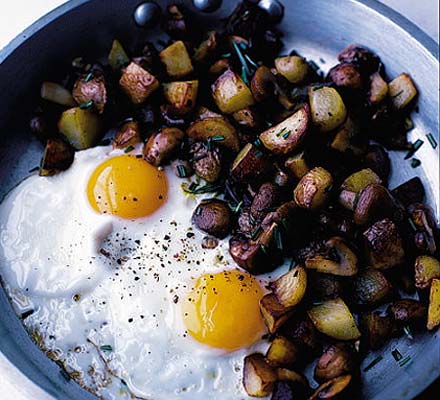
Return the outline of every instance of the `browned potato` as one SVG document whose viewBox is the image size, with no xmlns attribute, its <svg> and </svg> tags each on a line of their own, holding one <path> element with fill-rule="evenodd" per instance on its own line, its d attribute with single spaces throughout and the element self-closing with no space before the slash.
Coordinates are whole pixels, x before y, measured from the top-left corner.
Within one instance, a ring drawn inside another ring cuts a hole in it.
<svg viewBox="0 0 440 400">
<path fill-rule="evenodd" d="M 102 131 L 101 121 L 97 115 L 85 109 L 77 107 L 66 110 L 62 113 L 58 123 L 58 131 L 63 134 L 68 141 L 74 148 L 79 150 L 86 149 L 96 144 L 97 141 L 101 135 Z"/>
<path fill-rule="evenodd" d="M 268 182 L 261 185 L 253 199 L 251 205 L 251 214 L 254 219 L 260 220 L 267 214 L 269 209 L 275 206 L 278 201 L 280 196 L 279 189 L 273 183 Z"/>
<path fill-rule="evenodd" d="M 327 199 L 328 193 L 333 183 L 333 179 L 330 173 L 322 167 L 318 167 L 313 169 L 305 175 L 303 177 L 295 188 L 294 191 L 294 200 L 298 206 L 307 209 L 314 210 L 322 207 L 325 203 Z"/>
<path fill-rule="evenodd" d="M 357 327 L 353 316 L 343 300 L 339 298 L 325 301 L 321 304 L 313 307 L 307 312 L 309 316 L 316 328 L 316 329 L 330 337 L 340 340 L 357 340 L 361 335 Z"/>
<path fill-rule="evenodd" d="M 134 146 L 141 142 L 140 129 L 138 122 L 131 121 L 123 124 L 118 130 L 113 141 L 113 147 L 115 148 L 124 149 L 130 146 Z"/>
<path fill-rule="evenodd" d="M 347 115 L 347 111 L 343 101 L 340 95 L 334 88 L 326 87 L 320 87 L 316 86 L 310 88 L 308 93 L 312 120 L 313 124 L 322 132 L 328 132 L 334 130 L 344 122 Z"/>
<path fill-rule="evenodd" d="M 272 168 L 270 161 L 264 153 L 251 143 L 247 143 L 241 150 L 233 162 L 231 167 L 230 174 L 233 179 L 238 182 L 249 182 L 265 176 L 269 173 Z"/>
<path fill-rule="evenodd" d="M 272 127 L 260 134 L 260 140 L 266 148 L 275 154 L 280 155 L 285 155 L 291 153 L 299 146 L 306 136 L 309 126 L 310 114 L 308 105 L 304 105 L 295 113 L 280 123 Z"/>
<path fill-rule="evenodd" d="M 114 71 L 117 71 L 121 69 L 125 66 L 130 62 L 129 58 L 120 42 L 117 39 L 113 40 L 112 47 L 108 56 L 108 62 L 111 67 Z"/>
<path fill-rule="evenodd" d="M 52 82 L 46 82 L 48 81 L 42 83 L 41 90 L 41 98 L 64 106 L 74 107 L 76 104 L 74 99 L 71 94 L 67 89 L 60 85 L 56 83 Z"/>
<path fill-rule="evenodd" d="M 256 70 L 256 71 L 252 78 L 251 83 L 251 88 L 252 94 L 254 98 L 257 102 L 262 102 L 269 99 L 275 95 L 275 88 L 276 78 L 269 68 L 263 65 Z"/>
<path fill-rule="evenodd" d="M 229 252 L 234 260 L 239 266 L 253 274 L 257 274 L 262 272 L 270 265 L 266 255 L 262 250 L 260 244 L 256 242 L 237 237 L 232 237 L 229 242 Z"/>
<path fill-rule="evenodd" d="M 330 145 L 331 148 L 342 153 L 350 153 L 356 156 L 362 156 L 365 152 L 365 145 L 361 139 L 360 141 L 361 135 L 360 128 L 358 123 L 355 119 L 350 116 L 348 116 L 345 122 L 338 128 L 336 133 Z"/>
<path fill-rule="evenodd" d="M 360 193 L 355 205 L 353 218 L 355 223 L 358 225 L 364 225 L 368 223 L 376 221 L 380 219 L 391 215 L 395 207 L 394 199 L 392 197 L 389 191 L 382 185 L 375 183 L 370 183 Z"/>
<path fill-rule="evenodd" d="M 254 129 L 258 128 L 261 124 L 260 118 L 255 109 L 251 107 L 247 107 L 243 109 L 236 112 L 232 114 L 232 116 L 237 123 L 241 126 L 250 129 Z"/>
<path fill-rule="evenodd" d="M 355 65 L 347 63 L 341 63 L 331 68 L 329 72 L 326 79 L 332 82 L 337 86 L 346 89 L 356 90 L 361 88 L 363 85 L 363 81 L 359 69 Z"/>
<path fill-rule="evenodd" d="M 55 174 L 61 171 L 67 170 L 73 162 L 74 158 L 74 149 L 68 144 L 62 140 L 54 138 L 55 139 L 48 139 L 46 145 L 40 165 L 39 174 L 41 176 L 50 176 Z"/>
<path fill-rule="evenodd" d="M 354 372 L 356 361 L 356 356 L 351 345 L 343 342 L 341 342 L 330 345 L 318 360 L 314 373 L 315 379 L 319 382 L 324 382 L 342 375 Z"/>
<path fill-rule="evenodd" d="M 198 80 L 193 80 L 191 81 L 181 81 L 166 83 L 163 86 L 165 99 L 172 105 L 175 111 L 179 114 L 185 114 L 191 111 L 195 107 L 197 99 L 198 89 L 199 84 Z"/>
<path fill-rule="evenodd" d="M 292 316 L 293 312 L 291 308 L 285 307 L 278 302 L 276 296 L 273 294 L 267 294 L 261 298 L 260 303 L 260 309 L 265 322 L 269 332 L 274 333 Z"/>
<path fill-rule="evenodd" d="M 415 277 L 416 287 L 419 289 L 426 289 L 430 286 L 432 279 L 440 279 L 440 262 L 435 258 L 431 256 L 418 256 L 415 262 Z"/>
<path fill-rule="evenodd" d="M 271 288 L 279 303 L 285 307 L 292 307 L 300 303 L 305 294 L 307 285 L 307 274 L 303 266 L 297 266 L 279 278 L 270 284 Z"/>
<path fill-rule="evenodd" d="M 186 132 L 189 138 L 201 140 L 206 140 L 214 138 L 219 139 L 215 142 L 236 152 L 240 149 L 240 144 L 236 129 L 223 117 L 214 117 L 212 118 L 207 118 L 196 121 L 190 125 Z"/>
<path fill-rule="evenodd" d="M 290 369 L 279 367 L 281 368 L 277 368 L 276 373 L 277 371 L 277 377 L 278 381 L 287 382 L 291 384 L 300 384 L 294 388 L 297 389 L 309 389 L 309 384 L 306 377 L 302 374 Z"/>
<path fill-rule="evenodd" d="M 104 111 L 104 108 L 106 104 L 107 100 L 107 94 L 104 77 L 102 75 L 94 76 L 87 80 L 88 76 L 82 77 L 77 80 L 73 88 L 72 94 L 75 100 L 79 104 L 83 104 L 93 100 L 93 106 L 101 115 Z"/>
<path fill-rule="evenodd" d="M 383 273 L 376 269 L 372 268 L 368 268 L 360 273 L 354 278 L 352 285 L 352 292 L 355 304 L 359 306 L 374 307 L 386 301 L 389 297 L 393 288 L 390 283 Z"/>
<path fill-rule="evenodd" d="M 351 249 L 346 244 L 342 238 L 338 237 L 333 237 L 326 242 L 326 254 L 323 255 L 319 254 L 306 258 L 305 265 L 308 269 L 314 269 L 319 272 L 342 276 L 352 276 L 358 273 L 358 261 L 357 257 Z M 336 260 L 332 259 L 333 254 Z"/>
<path fill-rule="evenodd" d="M 232 68 L 230 61 L 226 58 L 222 58 L 213 63 L 209 69 L 209 74 L 214 75 L 212 76 L 217 77 L 221 75 L 226 71 Z"/>
<path fill-rule="evenodd" d="M 375 72 L 370 78 L 370 82 L 369 101 L 372 105 L 378 105 L 384 101 L 388 94 L 388 84 L 384 80 L 379 72 Z"/>
<path fill-rule="evenodd" d="M 304 58 L 297 56 L 286 56 L 282 57 L 275 58 L 275 68 L 277 69 L 278 73 L 285 77 L 289 82 L 296 84 L 300 83 L 305 80 L 308 73 L 309 68 L 309 64 Z"/>
<path fill-rule="evenodd" d="M 295 179 L 299 180 L 311 170 L 308 166 L 304 156 L 304 152 L 302 152 L 298 153 L 298 154 L 291 156 L 286 160 L 284 165 L 288 171 L 292 174 Z"/>
<path fill-rule="evenodd" d="M 339 203 L 346 208 L 350 210 L 354 209 L 358 201 L 359 197 L 359 193 L 369 185 L 373 183 L 377 184 L 381 184 L 381 180 L 377 174 L 370 169 L 367 168 L 354 173 L 344 180 L 341 186 L 341 191 L 339 195 Z"/>
<path fill-rule="evenodd" d="M 363 233 L 365 241 L 367 258 L 370 266 L 379 269 L 386 269 L 401 265 L 405 262 L 405 253 L 402 239 L 395 224 L 389 219 L 385 219 L 375 223 Z"/>
<path fill-rule="evenodd" d="M 143 151 L 143 155 L 146 161 L 155 166 L 160 166 L 170 158 L 177 150 L 181 144 L 184 134 L 179 128 L 164 128 L 151 136 L 145 145 Z"/>
<path fill-rule="evenodd" d="M 406 73 L 402 73 L 388 84 L 389 94 L 393 107 L 400 110 L 406 107 L 414 98 L 417 94 L 417 90 L 410 76 Z"/>
<path fill-rule="evenodd" d="M 191 164 L 193 169 L 197 176 L 209 182 L 213 182 L 217 181 L 220 176 L 222 169 L 222 159 L 221 154 L 218 148 L 214 147 L 208 148 L 208 146 L 201 142 L 197 142 L 190 146 L 190 152 L 192 159 Z"/>
<path fill-rule="evenodd" d="M 212 86 L 212 93 L 214 100 L 219 108 L 222 112 L 231 114 L 255 103 L 251 92 L 239 75 L 238 75 L 230 69 L 228 69 L 218 78 Z"/>
<path fill-rule="evenodd" d="M 168 75 L 173 78 L 181 78 L 193 72 L 193 66 L 189 55 L 184 43 L 181 41 L 176 41 L 171 45 L 166 48 L 159 53 L 160 59 L 165 66 Z"/>
<path fill-rule="evenodd" d="M 142 104 L 159 86 L 159 82 L 154 76 L 134 62 L 131 62 L 123 71 L 122 75 L 119 81 L 121 87 L 129 97 L 134 104 Z"/>
<path fill-rule="evenodd" d="M 265 397 L 270 395 L 277 379 L 276 371 L 271 367 L 267 363 L 263 355 L 259 353 L 255 353 L 245 357 L 244 361 L 243 378 L 243 385 L 248 395 L 254 397 Z"/>
<path fill-rule="evenodd" d="M 413 223 L 416 227 L 416 231 L 414 235 L 414 244 L 419 252 L 432 255 L 436 253 L 437 247 L 436 240 L 434 232 L 436 231 L 436 220 L 432 208 L 424 204 L 416 203 L 410 205 L 407 210 Z"/>
<path fill-rule="evenodd" d="M 395 188 L 391 191 L 392 195 L 400 201 L 406 207 L 414 203 L 421 203 L 425 196 L 425 191 L 422 183 L 419 177 L 414 177 Z"/>
<path fill-rule="evenodd" d="M 289 366 L 293 364 L 296 360 L 298 355 L 298 350 L 295 344 L 290 341 L 286 338 L 282 336 L 276 336 L 273 340 L 266 354 L 266 359 L 269 364 L 274 367 L 283 366 Z"/>
<path fill-rule="evenodd" d="M 228 235 L 231 223 L 231 212 L 228 204 L 224 201 L 217 199 L 211 199 L 207 200 L 203 200 L 196 208 L 192 216 L 192 223 L 199 229 L 215 237 L 222 239 Z"/>
<path fill-rule="evenodd" d="M 440 279 L 433 279 L 431 285 L 429 301 L 428 316 L 427 327 L 428 331 L 433 329 L 440 324 Z"/>
<path fill-rule="evenodd" d="M 366 313 L 362 315 L 361 321 L 362 341 L 364 346 L 368 349 L 376 350 L 380 348 L 393 336 L 397 335 L 397 327 L 391 317 L 387 315 L 382 316 L 375 312 L 370 313 Z"/>
<path fill-rule="evenodd" d="M 195 116 L 196 120 L 202 120 L 210 118 L 215 118 L 222 117 L 222 115 L 211 110 L 203 106 L 200 106 L 195 112 Z"/>
<path fill-rule="evenodd" d="M 370 75 L 379 69 L 380 63 L 380 58 L 368 49 L 364 47 L 355 44 L 351 44 L 342 50 L 338 56 L 338 60 L 341 62 L 350 63 L 355 65 L 359 67 L 363 75 Z"/>
<path fill-rule="evenodd" d="M 392 316 L 395 321 L 402 324 L 415 323 L 422 321 L 424 321 L 427 315 L 427 308 L 424 304 L 419 301 L 412 299 L 402 299 L 394 302 L 390 304 L 387 311 L 390 316 Z"/>
<path fill-rule="evenodd" d="M 308 400 L 329 399 L 333 399 L 340 395 L 345 389 L 346 391 L 352 379 L 352 375 L 343 375 L 332 379 L 324 383 L 316 389 L 312 396 L 310 396 Z"/>
</svg>

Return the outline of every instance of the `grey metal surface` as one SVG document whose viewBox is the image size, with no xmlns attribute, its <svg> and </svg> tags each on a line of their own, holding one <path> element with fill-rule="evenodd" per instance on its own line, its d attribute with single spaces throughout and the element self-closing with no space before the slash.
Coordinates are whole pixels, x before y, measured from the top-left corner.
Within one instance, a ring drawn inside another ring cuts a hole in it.
<svg viewBox="0 0 440 400">
<path fill-rule="evenodd" d="M 325 70 L 334 64 L 337 52 L 349 43 L 356 42 L 370 47 L 380 55 L 386 66 L 390 78 L 405 70 L 414 77 L 420 92 L 419 113 L 414 115 L 415 128 L 411 134 L 412 138 L 423 138 L 426 143 L 416 154 L 422 161 L 421 167 L 413 170 L 400 153 L 392 154 L 393 166 L 391 186 L 415 175 L 420 175 L 428 188 L 428 199 L 439 217 L 439 148 L 431 149 L 424 136 L 430 131 L 439 141 L 439 81 L 438 45 L 425 34 L 401 16 L 373 0 L 334 0 L 325 2 L 321 0 L 285 0 L 285 16 L 280 28 L 285 32 L 286 52 L 294 48 L 307 57 L 313 59 Z M 36 22 L 0 52 L 0 197 L 5 194 L 38 164 L 42 148 L 28 133 L 27 121 L 41 81 L 49 78 L 56 79 L 72 58 L 79 55 L 106 55 L 113 37 L 117 37 L 127 43 L 131 38 L 156 40 L 154 32 L 139 28 L 133 23 L 133 11 L 140 2 L 136 0 L 72 0 Z M 383 350 L 384 358 L 378 365 L 364 374 L 363 387 L 364 397 L 370 399 L 410 399 L 431 383 L 440 373 L 440 331 L 433 334 L 418 334 L 413 342 L 406 338 L 392 342 Z M 30 340 L 21 323 L 13 312 L 4 292 L 0 288 L 0 351 L 31 379 L 56 398 L 81 400 L 95 398 L 64 378 L 57 365 L 48 360 Z M 217 19 L 230 13 L 236 1 L 224 1 L 222 8 L 212 14 L 204 14 L 199 22 L 212 27 Z M 405 368 L 398 367 L 389 352 L 397 346 L 401 352 L 412 356 L 412 362 Z M 158 1 L 161 6 L 170 2 Z"/>
</svg>

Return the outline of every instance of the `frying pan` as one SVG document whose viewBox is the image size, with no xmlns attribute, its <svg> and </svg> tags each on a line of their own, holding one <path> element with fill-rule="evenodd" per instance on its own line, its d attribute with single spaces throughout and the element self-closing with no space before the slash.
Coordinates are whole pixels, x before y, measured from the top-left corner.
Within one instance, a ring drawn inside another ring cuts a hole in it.
<svg viewBox="0 0 440 400">
<path fill-rule="evenodd" d="M 431 132 L 438 142 L 439 78 L 438 45 L 417 27 L 395 12 L 373 0 L 285 0 L 285 16 L 279 27 L 285 34 L 286 52 L 294 48 L 301 54 L 316 61 L 324 71 L 336 63 L 336 54 L 349 43 L 359 43 L 371 48 L 379 54 L 387 68 L 388 76 L 393 77 L 404 71 L 412 75 L 419 89 L 419 112 L 412 117 L 416 127 L 411 133 L 410 139 L 420 138 L 426 142 L 416 154 L 423 164 L 414 170 L 408 161 L 404 161 L 402 153 L 391 153 L 393 169 L 390 184 L 390 188 L 418 174 L 427 187 L 427 199 L 439 217 L 439 148 L 433 149 L 426 140 L 425 134 Z M 140 0 L 72 0 L 43 17 L 16 38 L 0 53 L 0 196 L 4 195 L 38 164 L 42 153 L 41 145 L 31 137 L 27 123 L 42 80 L 60 78 L 71 60 L 77 56 L 105 56 L 114 37 L 128 43 L 133 40 L 157 40 L 159 35 L 155 29 L 147 30 L 137 27 L 133 21 L 133 13 Z M 376 366 L 363 373 L 363 396 L 367 399 L 410 399 L 419 393 L 440 375 L 440 331 L 428 334 L 416 334 L 414 340 L 405 337 L 392 341 L 380 352 L 384 357 Z M 82 400 L 96 398 L 67 378 L 56 364 L 50 361 L 29 338 L 21 322 L 14 312 L 4 292 L 0 288 L 0 351 L 35 384 L 56 398 Z M 226 0 L 218 11 L 199 17 L 199 21 L 212 29 L 220 18 L 231 12 L 237 2 Z M 397 346 L 402 354 L 411 356 L 411 362 L 400 368 L 390 354 Z M 363 368 L 371 362 L 379 353 L 374 353 L 364 361 Z M 170 1 L 159 1 L 162 8 Z M 188 0 L 189 9 L 196 11 Z M 8 371 L 0 371 L 4 376 Z"/>
</svg>

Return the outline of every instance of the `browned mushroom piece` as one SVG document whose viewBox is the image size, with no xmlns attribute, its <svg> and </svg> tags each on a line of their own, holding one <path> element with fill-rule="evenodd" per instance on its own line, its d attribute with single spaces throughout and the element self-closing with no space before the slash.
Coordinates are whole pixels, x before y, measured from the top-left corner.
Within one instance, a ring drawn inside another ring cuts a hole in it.
<svg viewBox="0 0 440 400">
<path fill-rule="evenodd" d="M 374 307 L 388 300 L 392 292 L 392 285 L 381 271 L 373 268 L 367 268 L 358 274 L 354 279 L 351 287 L 354 301 L 355 304 L 362 307 Z"/>
<path fill-rule="evenodd" d="M 107 93 L 104 76 L 102 74 L 90 76 L 88 73 L 88 75 L 78 78 L 73 87 L 72 94 L 75 100 L 78 104 L 82 104 L 90 102 L 93 102 L 93 107 L 97 110 L 99 114 L 103 114 L 107 99 Z"/>
<path fill-rule="evenodd" d="M 364 47 L 355 44 L 351 44 L 345 48 L 339 53 L 338 58 L 339 61 L 345 63 L 350 63 L 358 66 L 360 69 L 363 75 L 369 75 L 375 72 L 379 69 L 380 65 L 380 61 L 379 57 L 368 49 Z"/>
<path fill-rule="evenodd" d="M 366 187 L 360 192 L 354 211 L 354 220 L 357 225 L 363 225 L 391 216 L 395 208 L 395 203 L 389 191 L 383 186 L 376 183 L 372 183 Z"/>
<path fill-rule="evenodd" d="M 279 332 L 297 344 L 303 355 L 310 357 L 310 355 L 316 355 L 321 349 L 321 345 L 317 330 L 308 316 L 304 314 L 304 316 L 295 317 L 289 320 L 282 328 Z"/>
<path fill-rule="evenodd" d="M 403 325 L 408 324 L 421 323 L 421 322 L 425 323 L 427 314 L 427 309 L 426 305 L 417 300 L 411 299 L 402 299 L 394 302 L 390 304 L 387 311 L 390 316 L 397 322 Z"/>
<path fill-rule="evenodd" d="M 61 171 L 67 170 L 73 162 L 74 158 L 74 149 L 67 143 L 61 139 L 54 138 L 47 140 L 46 145 L 40 165 L 39 176 L 48 176 L 53 175 Z"/>
<path fill-rule="evenodd" d="M 252 78 L 251 83 L 251 89 L 254 99 L 258 102 L 262 102 L 274 96 L 275 94 L 275 90 L 276 78 L 269 68 L 263 65 L 256 70 L 256 71 Z"/>
<path fill-rule="evenodd" d="M 264 397 L 269 396 L 272 391 L 277 378 L 276 372 L 266 361 L 263 355 L 259 353 L 255 353 L 245 357 L 243 369 L 243 385 L 248 395 L 254 397 Z"/>
<path fill-rule="evenodd" d="M 251 210 L 251 214 L 254 219 L 259 220 L 263 219 L 266 214 L 278 203 L 280 195 L 278 187 L 270 182 L 267 182 L 261 185 L 257 193 L 253 199 L 250 210 Z"/>
<path fill-rule="evenodd" d="M 219 43 L 219 34 L 215 31 L 209 31 L 205 40 L 203 40 L 197 48 L 195 48 L 193 57 L 195 61 L 200 63 L 204 63 L 210 60 L 215 54 L 215 52 Z"/>
<path fill-rule="evenodd" d="M 232 164 L 230 172 L 231 177 L 235 182 L 244 183 L 252 181 L 257 181 L 263 177 L 268 175 L 273 168 L 273 166 L 270 161 L 269 157 L 254 145 L 251 143 L 247 143 L 238 154 Z"/>
<path fill-rule="evenodd" d="M 231 115 L 234 119 L 241 127 L 253 130 L 255 130 L 261 126 L 261 118 L 259 114 L 255 108 L 251 107 L 245 107 L 245 108 L 234 113 Z"/>
<path fill-rule="evenodd" d="M 362 78 L 360 73 L 358 67 L 353 64 L 347 63 L 341 63 L 330 69 L 327 76 L 327 80 L 333 82 L 336 86 L 344 89 L 357 90 L 362 88 L 363 84 Z"/>
<path fill-rule="evenodd" d="M 337 343 L 330 345 L 319 358 L 315 368 L 314 375 L 315 379 L 319 382 L 324 382 L 342 375 L 354 372 L 356 365 L 356 355 L 352 345 L 344 342 L 337 342 Z"/>
<path fill-rule="evenodd" d="M 208 145 L 201 142 L 196 142 L 190 147 L 191 163 L 192 167 L 196 175 L 208 182 L 215 182 L 220 176 L 222 169 L 222 158 L 221 153 L 218 147 L 213 145 Z"/>
<path fill-rule="evenodd" d="M 143 151 L 143 155 L 146 161 L 155 166 L 159 166 L 170 159 L 171 156 L 177 151 L 180 146 L 184 136 L 184 134 L 179 128 L 164 128 L 151 136 L 145 145 Z"/>
<path fill-rule="evenodd" d="M 387 153 L 382 146 L 375 144 L 369 146 L 366 154 L 365 155 L 363 165 L 364 163 L 365 168 L 368 168 L 372 170 L 385 182 L 387 181 L 390 173 L 390 161 L 389 157 Z"/>
<path fill-rule="evenodd" d="M 425 196 L 425 192 L 424 187 L 419 177 L 414 177 L 403 183 L 395 188 L 391 191 L 392 195 L 401 202 L 404 206 L 408 206 L 414 203 L 421 203 Z"/>
<path fill-rule="evenodd" d="M 227 70 L 231 68 L 231 64 L 229 60 L 230 59 L 224 58 L 218 60 L 211 65 L 209 69 L 209 74 L 210 74 L 215 77 L 217 77 L 221 75 Z"/>
<path fill-rule="evenodd" d="M 435 235 L 436 229 L 436 221 L 432 209 L 427 205 L 419 203 L 409 205 L 408 212 L 416 230 L 414 234 L 414 243 L 417 249 L 420 253 L 431 254 L 431 255 L 435 254 L 437 247 Z"/>
<path fill-rule="evenodd" d="M 131 121 L 125 123 L 120 127 L 116 133 L 112 144 L 114 148 L 122 149 L 126 148 L 130 146 L 134 146 L 142 141 L 141 139 L 139 123 L 135 121 Z"/>
<path fill-rule="evenodd" d="M 294 312 L 292 308 L 281 305 L 274 294 L 270 293 L 261 298 L 260 303 L 260 310 L 264 320 L 270 334 L 272 334 L 278 331 L 281 326 L 292 316 Z"/>
<path fill-rule="evenodd" d="M 165 15 L 163 19 L 162 27 L 171 37 L 180 39 L 186 37 L 189 33 L 189 29 L 186 21 L 184 16 L 182 12 L 177 4 L 172 4 L 167 7 Z"/>
<path fill-rule="evenodd" d="M 256 222 L 251 215 L 251 213 L 250 208 L 243 208 L 240 213 L 237 221 L 239 230 L 242 233 L 249 236 L 254 232 L 256 224 Z"/>
<path fill-rule="evenodd" d="M 360 322 L 360 326 L 362 334 L 361 341 L 362 346 L 367 349 L 376 350 L 380 348 L 392 337 L 397 335 L 397 327 L 393 319 L 387 315 L 381 315 L 377 312 L 363 313 Z"/>
<path fill-rule="evenodd" d="M 221 239 L 227 236 L 229 232 L 231 224 L 231 212 L 228 204 L 224 201 L 217 199 L 209 199 L 207 200 L 203 200 L 196 208 L 192 216 L 192 223 L 199 229 L 211 235 Z"/>
<path fill-rule="evenodd" d="M 379 269 L 386 269 L 401 265 L 405 262 L 405 253 L 403 245 L 403 241 L 395 224 L 389 219 L 385 219 L 375 223 L 363 233 L 365 241 L 367 258 L 370 266 Z"/>
<path fill-rule="evenodd" d="M 266 359 L 268 363 L 272 366 L 277 367 L 286 367 L 290 366 L 295 363 L 298 355 L 298 350 L 296 345 L 292 342 L 286 338 L 278 334 L 272 341 L 270 346 L 267 351 L 266 355 Z"/>
<path fill-rule="evenodd" d="M 352 375 L 343 375 L 332 379 L 324 383 L 316 389 L 312 396 L 310 396 L 308 400 L 329 399 L 333 399 L 338 398 L 344 391 L 348 390 L 350 383 L 352 380 Z"/>
<path fill-rule="evenodd" d="M 310 288 L 309 292 L 313 300 L 319 301 L 341 297 L 343 296 L 344 288 L 342 279 L 336 276 L 328 274 L 325 274 L 313 271 L 308 271 L 308 280 L 310 281 L 309 288 Z"/>
</svg>

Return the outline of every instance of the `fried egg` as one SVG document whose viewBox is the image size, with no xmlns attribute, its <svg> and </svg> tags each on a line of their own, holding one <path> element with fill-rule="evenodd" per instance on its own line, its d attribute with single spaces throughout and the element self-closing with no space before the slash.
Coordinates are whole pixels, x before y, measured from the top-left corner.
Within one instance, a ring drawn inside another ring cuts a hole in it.
<svg viewBox="0 0 440 400">
<path fill-rule="evenodd" d="M 203 196 L 190 196 L 182 190 L 182 179 L 177 178 L 168 167 L 160 171 L 143 160 L 137 148 L 129 154 L 103 146 L 76 153 L 74 162 L 68 170 L 52 177 L 31 176 L 13 189 L 0 206 L 0 270 L 6 288 L 17 311 L 23 314 L 25 324 L 37 342 L 51 358 L 62 362 L 75 380 L 89 390 L 107 399 L 119 399 L 134 396 L 147 399 L 239 399 L 248 398 L 241 384 L 243 359 L 249 353 L 267 350 L 267 342 L 260 340 L 266 331 L 259 309 L 259 300 L 264 295 L 266 282 L 275 277 L 266 275 L 256 278 L 237 268 L 229 255 L 227 240 L 221 241 L 215 249 L 202 248 L 203 233 L 193 229 L 190 221 L 193 210 Z M 278 268 L 277 277 L 285 273 L 285 268 Z"/>
</svg>

